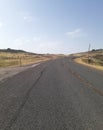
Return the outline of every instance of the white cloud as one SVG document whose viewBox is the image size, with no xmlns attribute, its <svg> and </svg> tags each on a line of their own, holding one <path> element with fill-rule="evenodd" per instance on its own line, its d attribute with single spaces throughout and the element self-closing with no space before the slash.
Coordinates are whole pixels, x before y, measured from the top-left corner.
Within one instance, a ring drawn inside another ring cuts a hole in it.
<svg viewBox="0 0 103 130">
<path fill-rule="evenodd" d="M 37 43 L 42 41 L 40 40 L 43 39 L 39 36 L 34 36 L 33 38 L 33 42 Z"/>
<path fill-rule="evenodd" d="M 66 35 L 72 38 L 76 38 L 84 36 L 83 31 L 81 28 L 77 28 L 79 29 L 75 29 L 74 31 L 67 32 Z"/>
<path fill-rule="evenodd" d="M 62 44 L 61 46 L 62 43 L 55 41 L 48 41 L 44 42 L 46 41 L 42 41 L 38 44 L 37 44 L 34 50 L 36 51 L 34 52 L 43 53 L 60 53 L 61 52 L 62 54 L 63 46 Z"/>
<path fill-rule="evenodd" d="M 24 21 L 29 23 L 33 22 L 37 22 L 39 20 L 38 17 L 32 15 L 30 12 L 26 11 L 22 11 L 18 12 L 21 17 Z"/>
<path fill-rule="evenodd" d="M 45 36 L 39 37 L 41 36 L 36 36 L 34 37 L 33 38 L 33 42 L 31 43 L 33 43 L 35 47 L 34 46 L 34 51 L 38 53 L 60 53 L 61 52 L 62 53 L 64 49 L 63 50 L 63 46 L 62 42 L 51 40 L 47 37 Z"/>
<path fill-rule="evenodd" d="M 24 21 L 25 21 L 29 23 L 33 22 L 37 22 L 39 19 L 35 17 L 28 15 L 26 15 L 23 17 Z"/>
<path fill-rule="evenodd" d="M 21 37 L 14 40 L 14 46 L 18 48 L 25 45 L 26 43 L 27 45 L 30 41 L 30 40 L 23 38 L 25 37 Z"/>
<path fill-rule="evenodd" d="M 43 37 L 37 36 L 35 36 L 30 39 L 29 40 L 23 37 L 19 38 L 17 38 L 14 42 L 15 47 L 18 48 L 32 52 L 39 53 L 63 53 L 63 50 L 65 50 L 63 44 L 61 42 L 50 40 L 49 38 L 45 37 L 41 36 Z"/>
<path fill-rule="evenodd" d="M 33 22 L 33 17 L 31 16 L 24 16 L 24 20 L 28 22 Z"/>
<path fill-rule="evenodd" d="M 4 25 L 2 24 L 4 23 L 0 22 L 0 28 Z"/>
</svg>

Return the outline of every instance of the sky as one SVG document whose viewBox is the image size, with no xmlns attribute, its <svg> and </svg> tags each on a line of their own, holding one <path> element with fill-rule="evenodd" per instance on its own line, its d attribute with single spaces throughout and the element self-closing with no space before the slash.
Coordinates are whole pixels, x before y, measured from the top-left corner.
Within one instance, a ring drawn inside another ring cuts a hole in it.
<svg viewBox="0 0 103 130">
<path fill-rule="evenodd" d="M 87 51 L 88 49 L 89 44 L 91 44 L 91 49 L 99 49 L 103 48 L 103 0 L 0 0 L 0 48 L 3 49 L 9 48 L 16 49 L 22 49 L 30 52 L 39 53 L 43 53 L 64 54 L 69 54 L 79 52 Z"/>
</svg>

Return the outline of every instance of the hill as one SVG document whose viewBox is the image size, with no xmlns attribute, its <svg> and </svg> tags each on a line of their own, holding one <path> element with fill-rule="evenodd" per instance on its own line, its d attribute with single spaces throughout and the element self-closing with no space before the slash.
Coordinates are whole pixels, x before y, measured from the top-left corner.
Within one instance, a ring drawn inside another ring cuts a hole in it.
<svg viewBox="0 0 103 130">
<path fill-rule="evenodd" d="M 0 67 L 16 66 L 19 66 L 29 64 L 35 63 L 43 61 L 49 60 L 56 57 L 55 55 L 45 54 L 39 54 L 23 51 L 25 50 L 16 50 L 8 48 L 9 49 L 0 49 Z"/>
<path fill-rule="evenodd" d="M 9 49 L 0 49 L 0 52 L 4 52 L 17 53 L 24 53 L 25 52 L 26 54 L 26 51 L 21 50 L 17 50 L 8 48 Z"/>
</svg>

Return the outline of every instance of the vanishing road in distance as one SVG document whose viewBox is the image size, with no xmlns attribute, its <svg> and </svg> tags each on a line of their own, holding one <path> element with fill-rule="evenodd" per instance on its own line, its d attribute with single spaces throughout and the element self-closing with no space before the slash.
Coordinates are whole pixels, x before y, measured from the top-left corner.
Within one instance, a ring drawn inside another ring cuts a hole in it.
<svg viewBox="0 0 103 130">
<path fill-rule="evenodd" d="M 76 63 L 70 58 L 62 58 L 45 62 L 35 67 L 33 67 L 21 72 L 18 74 L 5 80 L 4 82 L 0 82 L 0 130 L 103 130 L 103 72 L 80 65 Z"/>
</svg>

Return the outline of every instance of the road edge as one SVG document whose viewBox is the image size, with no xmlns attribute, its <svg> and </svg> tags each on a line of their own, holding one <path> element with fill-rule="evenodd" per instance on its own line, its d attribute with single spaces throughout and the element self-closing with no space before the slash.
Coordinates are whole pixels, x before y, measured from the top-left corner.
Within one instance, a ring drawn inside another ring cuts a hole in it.
<svg viewBox="0 0 103 130">
<path fill-rule="evenodd" d="M 91 67 L 90 68 L 103 71 L 103 67 L 101 66 L 99 66 L 88 64 L 82 61 L 81 58 L 76 58 L 72 59 L 75 60 L 73 61 L 79 64 L 83 65 L 87 67 Z"/>
</svg>

